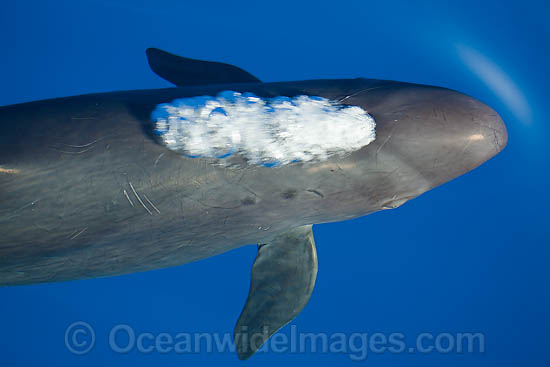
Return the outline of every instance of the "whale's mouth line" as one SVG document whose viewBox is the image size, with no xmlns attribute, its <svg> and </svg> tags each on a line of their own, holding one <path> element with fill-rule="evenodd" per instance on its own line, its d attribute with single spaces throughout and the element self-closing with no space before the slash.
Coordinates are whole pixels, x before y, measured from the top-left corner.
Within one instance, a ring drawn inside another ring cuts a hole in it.
<svg viewBox="0 0 550 367">
<path fill-rule="evenodd" d="M 316 162 L 323 161 L 335 155 L 342 156 L 358 150 L 374 141 L 376 124 L 372 116 L 359 106 L 346 105 L 322 97 L 301 95 L 293 98 L 281 96 L 270 98 L 262 98 L 250 93 L 242 93 L 231 91 L 224 91 L 215 96 L 204 96 L 179 99 L 156 106 L 151 116 L 154 126 L 154 133 L 159 137 L 159 141 L 169 149 L 179 152 L 191 158 L 210 158 L 224 165 L 230 165 L 232 161 L 229 157 L 239 155 L 250 165 L 277 166 L 301 162 Z"/>
</svg>

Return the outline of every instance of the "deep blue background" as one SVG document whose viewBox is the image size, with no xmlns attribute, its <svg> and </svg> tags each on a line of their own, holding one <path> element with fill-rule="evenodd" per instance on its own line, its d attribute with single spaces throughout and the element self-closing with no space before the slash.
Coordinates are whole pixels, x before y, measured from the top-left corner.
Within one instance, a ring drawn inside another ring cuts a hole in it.
<svg viewBox="0 0 550 367">
<path fill-rule="evenodd" d="M 351 221 L 314 226 L 320 265 L 316 289 L 308 305 L 293 323 L 303 332 L 401 332 L 412 338 L 420 332 L 483 332 L 487 338 L 485 354 L 371 354 L 366 361 L 354 365 L 488 366 L 515 365 L 550 366 L 549 227 L 548 174 L 550 29 L 545 1 L 458 1 L 453 5 L 443 5 L 441 1 L 280 1 L 246 1 L 234 2 L 158 0 L 153 1 L 124 0 L 34 1 L 22 0 L 3 4 L 0 13 L 0 105 L 92 92 L 165 87 L 170 85 L 150 72 L 143 51 L 150 45 L 190 57 L 222 61 L 238 65 L 265 81 L 364 77 L 401 80 L 447 87 L 470 94 L 494 107 L 508 124 L 509 145 L 502 153 L 479 168 L 396 209 Z M 208 364 L 278 366 L 283 365 L 352 363 L 346 354 L 262 354 L 243 364 L 232 353 L 191 355 L 130 353 L 125 355 L 113 353 L 107 346 L 108 331 L 117 323 L 127 323 L 137 331 L 159 332 L 231 332 L 248 292 L 250 270 L 256 248 L 248 246 L 214 258 L 176 268 L 112 278 L 0 289 L 0 366 L 71 365 L 157 365 L 172 366 Z M 94 349 L 85 356 L 73 356 L 64 346 L 65 327 L 80 319 L 94 326 L 98 340 Z M 487 65 L 497 66 L 500 87 L 459 52 L 464 47 L 478 53 Z"/>
</svg>

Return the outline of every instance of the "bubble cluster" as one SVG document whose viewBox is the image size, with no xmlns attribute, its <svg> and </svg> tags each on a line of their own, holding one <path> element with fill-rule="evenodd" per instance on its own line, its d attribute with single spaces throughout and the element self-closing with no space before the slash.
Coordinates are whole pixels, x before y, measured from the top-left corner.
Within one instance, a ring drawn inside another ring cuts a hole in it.
<svg viewBox="0 0 550 367">
<path fill-rule="evenodd" d="M 203 96 L 179 99 L 169 103 L 158 105 L 152 114 L 155 132 L 169 149 L 180 152 L 190 157 L 204 157 L 217 159 L 222 165 L 230 155 L 238 154 L 250 164 L 273 166 L 299 162 L 323 161 L 334 155 L 343 155 L 359 149 L 375 140 L 375 121 L 365 110 L 356 106 L 343 106 L 325 98 L 301 95 L 293 98 L 279 97 L 264 99 L 250 93 L 242 93 L 231 91 L 223 91 L 215 97 Z"/>
</svg>

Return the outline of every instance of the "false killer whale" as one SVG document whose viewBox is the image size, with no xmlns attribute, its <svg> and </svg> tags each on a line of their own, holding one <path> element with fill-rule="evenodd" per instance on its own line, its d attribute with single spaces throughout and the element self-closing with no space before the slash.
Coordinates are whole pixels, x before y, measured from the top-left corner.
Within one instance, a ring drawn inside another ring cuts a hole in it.
<svg viewBox="0 0 550 367">
<path fill-rule="evenodd" d="M 189 59 L 151 48 L 146 51 L 151 70 L 177 87 L 173 88 L 90 94 L 0 107 L 0 285 L 19 285 L 116 275 L 185 264 L 249 244 L 258 244 L 257 257 L 252 269 L 250 292 L 234 331 L 239 358 L 248 359 L 267 338 L 297 315 L 308 302 L 316 280 L 317 258 L 311 225 L 349 219 L 398 206 L 443 183 L 470 171 L 501 151 L 507 143 L 507 131 L 497 112 L 475 99 L 452 90 L 430 86 L 374 79 L 320 80 L 264 83 L 244 70 L 228 64 Z"/>
</svg>

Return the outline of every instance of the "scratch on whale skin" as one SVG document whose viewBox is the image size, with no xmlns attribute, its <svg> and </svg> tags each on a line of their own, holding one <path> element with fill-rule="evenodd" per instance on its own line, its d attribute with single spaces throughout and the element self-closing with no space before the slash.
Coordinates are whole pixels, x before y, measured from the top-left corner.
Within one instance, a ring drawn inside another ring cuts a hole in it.
<svg viewBox="0 0 550 367">
<path fill-rule="evenodd" d="M 149 208 L 145 206 L 145 205 L 136 191 L 131 182 L 129 182 L 129 185 L 131 189 L 138 201 L 149 214 L 149 215 L 153 215 Z"/>
<path fill-rule="evenodd" d="M 19 169 L 15 169 L 5 168 L 0 166 L 0 173 L 11 174 L 17 174 L 21 172 Z"/>
<path fill-rule="evenodd" d="M 70 240 L 74 240 L 75 239 L 89 228 L 87 227 L 83 228 L 83 229 L 79 231 L 75 234 L 70 237 Z"/>
</svg>

